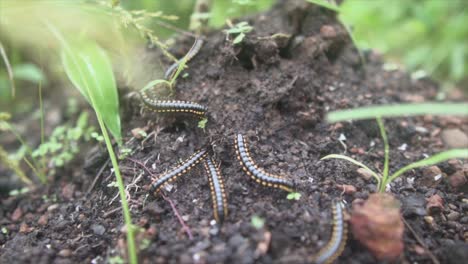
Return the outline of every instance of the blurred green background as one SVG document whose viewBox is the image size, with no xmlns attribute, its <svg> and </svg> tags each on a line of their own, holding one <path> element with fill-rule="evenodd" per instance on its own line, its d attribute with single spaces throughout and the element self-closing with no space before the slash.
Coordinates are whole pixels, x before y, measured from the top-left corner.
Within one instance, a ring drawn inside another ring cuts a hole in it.
<svg viewBox="0 0 468 264">
<path fill-rule="evenodd" d="M 340 19 L 351 28 L 358 46 L 362 49 L 372 48 L 384 54 L 388 61 L 402 65 L 411 72 L 418 72 L 420 76 L 426 74 L 441 82 L 443 88 L 448 89 L 456 87 L 466 91 L 468 87 L 468 14 L 467 10 L 468 0 L 394 0 L 390 1 L 378 0 L 344 0 L 340 8 Z M 109 3 L 119 4 L 127 10 L 145 10 L 149 12 L 156 12 L 161 11 L 165 14 L 179 16 L 177 21 L 162 21 L 183 29 L 188 29 L 196 0 L 180 0 L 176 1 L 158 0 L 108 0 Z M 265 10 L 273 4 L 276 0 L 212 0 L 211 13 L 195 15 L 209 18 L 209 25 L 213 27 L 223 27 L 227 19 L 246 15 Z M 28 52 L 7 43 L 6 50 L 18 80 L 18 88 L 21 88 L 21 82 L 37 83 L 40 79 L 45 81 L 45 74 L 29 60 Z M 2 61 L 0 65 L 0 103 L 11 96 L 6 70 Z M 153 30 L 157 36 L 163 39 L 173 35 L 174 31 L 163 27 L 154 21 L 147 21 L 145 25 Z M 2 41 L 1 28 L 0 30 L 0 41 Z M 15 0 L 3 0 L 6 2 Z"/>
</svg>

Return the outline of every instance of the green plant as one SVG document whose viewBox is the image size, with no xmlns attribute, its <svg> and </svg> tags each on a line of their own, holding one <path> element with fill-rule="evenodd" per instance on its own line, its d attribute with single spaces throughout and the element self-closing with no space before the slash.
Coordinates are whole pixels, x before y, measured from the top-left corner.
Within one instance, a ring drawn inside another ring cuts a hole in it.
<svg viewBox="0 0 468 264">
<path fill-rule="evenodd" d="M 288 194 L 287 197 L 288 200 L 299 200 L 301 198 L 301 194 L 298 192 L 292 192 Z"/>
<path fill-rule="evenodd" d="M 391 1 L 377 0 L 372 1 L 346 0 L 340 7 L 342 19 L 348 24 L 354 26 L 354 33 L 359 47 L 376 49 L 385 54 L 389 60 L 403 63 L 412 71 L 423 69 L 428 75 L 444 82 L 457 82 L 466 80 L 468 73 L 468 43 L 463 40 L 468 38 L 468 14 L 466 10 L 466 1 L 460 0 L 441 1 L 437 0 L 416 1 L 396 0 Z"/>
<path fill-rule="evenodd" d="M 265 223 L 265 219 L 264 219 L 259 216 L 256 215 L 252 216 L 251 220 L 251 224 L 254 228 L 259 229 L 263 228 L 263 227 Z"/>
<path fill-rule="evenodd" d="M 377 181 L 377 191 L 381 193 L 385 192 L 387 187 L 394 180 L 408 171 L 415 168 L 432 165 L 451 159 L 457 158 L 461 158 L 465 159 L 468 158 L 468 149 L 454 149 L 442 152 L 429 157 L 410 164 L 401 168 L 392 174 L 389 174 L 389 147 L 388 140 L 383 122 L 380 116 L 377 120 L 384 146 L 384 164 L 383 173 L 379 174 L 375 172 L 360 162 L 354 159 L 344 155 L 335 154 L 327 155 L 320 160 L 331 159 L 340 159 L 348 161 L 368 171 Z"/>
<path fill-rule="evenodd" d="M 112 163 L 118 186 L 123 213 L 127 232 L 127 241 L 129 261 L 132 264 L 138 263 L 137 252 L 134 237 L 134 229 L 128 204 L 123 180 L 120 171 L 116 156 L 107 129 L 111 132 L 117 142 L 121 145 L 121 138 L 119 108 L 116 84 L 110 60 L 106 52 L 98 45 L 91 41 L 81 40 L 74 42 L 64 38 L 62 34 L 51 24 L 46 24 L 61 44 L 61 59 L 67 75 L 70 80 L 90 104 L 94 110 Z"/>
<path fill-rule="evenodd" d="M 433 115 L 461 115 L 468 116 L 468 109 L 466 103 L 423 103 L 421 104 L 400 104 L 377 106 L 364 107 L 347 110 L 335 111 L 327 114 L 327 122 L 336 122 L 354 119 L 356 120 L 363 119 L 375 118 L 376 116 L 385 117 L 407 116 L 426 115 L 424 114 Z"/>
<path fill-rule="evenodd" d="M 74 127 L 67 125 L 62 125 L 55 128 L 48 140 L 48 141 L 41 144 L 32 152 L 32 156 L 36 158 L 40 158 L 43 162 L 51 164 L 55 167 L 62 167 L 74 158 L 74 157 L 79 151 L 79 143 L 83 140 L 87 141 L 90 139 L 90 135 L 94 128 L 88 126 L 88 112 L 83 112 L 79 117 Z"/>
<path fill-rule="evenodd" d="M 17 139 L 21 144 L 21 148 L 18 152 L 15 158 L 11 158 L 5 150 L 0 146 L 0 162 L 4 164 L 15 172 L 18 177 L 26 184 L 32 184 L 32 181 L 26 175 L 23 170 L 19 167 L 18 161 L 22 159 L 30 168 L 34 172 L 38 178 L 42 183 L 46 183 L 47 179 L 43 171 L 44 164 L 37 161 L 32 154 L 32 150 L 26 143 L 21 136 L 9 122 L 10 116 L 9 114 L 4 112 L 0 112 L 0 131 L 8 131 L 12 133 Z M 31 157 L 31 161 L 29 160 L 27 156 Z"/>
<path fill-rule="evenodd" d="M 223 30 L 223 31 L 227 36 L 228 39 L 230 35 L 238 35 L 233 39 L 232 43 L 235 44 L 241 43 L 245 37 L 247 33 L 251 32 L 253 29 L 253 27 L 249 25 L 247 21 L 240 22 L 234 25 L 229 21 L 228 20 L 229 29 Z"/>
</svg>

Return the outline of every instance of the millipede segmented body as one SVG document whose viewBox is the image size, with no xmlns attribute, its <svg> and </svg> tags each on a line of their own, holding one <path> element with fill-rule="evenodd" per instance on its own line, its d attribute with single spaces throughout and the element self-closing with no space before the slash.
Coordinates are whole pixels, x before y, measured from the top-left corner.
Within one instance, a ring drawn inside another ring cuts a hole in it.
<svg viewBox="0 0 468 264">
<path fill-rule="evenodd" d="M 161 175 L 156 181 L 152 183 L 150 191 L 154 193 L 158 192 L 163 185 L 168 182 L 172 182 L 180 176 L 186 173 L 201 161 L 207 157 L 208 153 L 207 149 L 201 149 L 196 152 L 187 159 L 182 163 L 169 171 Z"/>
<path fill-rule="evenodd" d="M 201 118 L 204 117 L 207 111 L 207 107 L 204 106 L 197 103 L 185 101 L 167 100 L 156 100 L 152 99 L 145 93 L 141 93 L 143 103 L 149 110 L 160 113 L 186 113 L 195 115 Z"/>
<path fill-rule="evenodd" d="M 292 192 L 294 188 L 294 184 L 290 181 L 280 176 L 274 175 L 266 172 L 262 169 L 255 165 L 248 149 L 246 141 L 242 135 L 243 134 L 237 134 L 235 141 L 236 153 L 238 159 L 244 171 L 254 180 L 262 185 L 270 187 L 279 188 L 289 192 Z"/>
<path fill-rule="evenodd" d="M 333 219 L 333 228 L 331 238 L 329 242 L 315 255 L 312 258 L 312 262 L 317 264 L 328 263 L 332 263 L 336 258 L 340 256 L 343 251 L 346 244 L 347 236 L 347 225 L 344 218 L 343 208 L 340 201 L 334 201 L 332 205 Z"/>
<path fill-rule="evenodd" d="M 181 59 L 171 65 L 166 71 L 164 77 L 167 81 L 168 80 L 172 79 L 174 75 L 175 75 L 180 64 L 185 59 L 185 63 L 189 62 L 192 58 L 196 56 L 200 50 L 203 44 L 203 40 L 198 38 L 197 38 L 188 53 Z"/>
<path fill-rule="evenodd" d="M 205 169 L 208 175 L 209 183 L 211 192 L 214 214 L 214 216 L 218 224 L 222 224 L 228 212 L 226 195 L 224 183 L 222 176 L 219 169 L 215 165 L 212 158 L 205 158 L 204 163 Z"/>
</svg>

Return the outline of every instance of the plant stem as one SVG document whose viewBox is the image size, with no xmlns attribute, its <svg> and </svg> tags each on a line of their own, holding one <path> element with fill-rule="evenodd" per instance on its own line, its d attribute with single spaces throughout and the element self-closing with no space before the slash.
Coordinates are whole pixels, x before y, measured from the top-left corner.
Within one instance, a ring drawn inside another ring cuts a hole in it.
<svg viewBox="0 0 468 264">
<path fill-rule="evenodd" d="M 382 180 L 380 183 L 380 186 L 378 186 L 379 192 L 384 192 L 386 188 L 389 171 L 389 147 L 388 140 L 383 121 L 381 117 L 377 117 L 376 119 L 379 127 L 381 136 L 383 140 L 384 148 L 384 166 Z"/>
<path fill-rule="evenodd" d="M 127 244 L 129 259 L 129 263 L 133 264 L 137 264 L 138 262 L 133 232 L 133 226 L 130 211 L 128 206 L 126 194 L 124 184 L 121 176 L 119 167 L 116 156 L 113 149 L 111 142 L 102 118 L 96 110 L 96 114 L 106 145 L 114 170 L 119 191 L 122 207 L 124 218 L 125 224 L 127 228 Z"/>
</svg>

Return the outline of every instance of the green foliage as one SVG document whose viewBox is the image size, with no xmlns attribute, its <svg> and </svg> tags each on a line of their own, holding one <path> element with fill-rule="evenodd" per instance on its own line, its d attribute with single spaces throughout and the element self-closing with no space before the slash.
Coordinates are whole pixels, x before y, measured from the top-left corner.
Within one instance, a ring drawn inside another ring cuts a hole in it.
<svg viewBox="0 0 468 264">
<path fill-rule="evenodd" d="M 198 127 L 202 129 L 203 129 L 205 128 L 208 121 L 208 118 L 204 118 L 198 122 Z"/>
<path fill-rule="evenodd" d="M 109 264 L 124 264 L 125 262 L 123 258 L 117 255 L 115 256 L 109 257 L 108 262 L 109 260 Z"/>
<path fill-rule="evenodd" d="M 374 48 L 383 52 L 392 60 L 400 61 L 412 70 L 424 69 L 428 74 L 441 80 L 455 82 L 460 81 L 468 76 L 468 41 L 468 14 L 465 0 L 455 0 L 443 1 L 439 0 L 415 1 L 398 0 L 390 1 L 377 0 L 373 1 L 347 0 L 340 7 L 340 16 L 344 22 L 353 26 L 358 45 L 362 48 Z"/>
<path fill-rule="evenodd" d="M 251 32 L 253 29 L 254 28 L 247 23 L 249 22 L 242 21 L 244 22 L 240 22 L 234 25 L 231 25 L 229 29 L 223 31 L 228 37 L 231 35 L 236 35 L 236 36 L 232 42 L 234 43 L 232 44 L 237 44 L 242 42 L 246 35 L 244 34 Z"/>
<path fill-rule="evenodd" d="M 454 149 L 436 154 L 435 155 L 416 162 L 414 162 L 398 170 L 394 173 L 390 175 L 389 172 L 389 146 L 383 122 L 381 118 L 377 118 L 377 120 L 381 134 L 384 144 L 385 155 L 384 162 L 384 167 L 383 174 L 381 175 L 368 168 L 368 167 L 352 158 L 343 155 L 333 154 L 325 156 L 320 160 L 331 159 L 340 159 L 348 161 L 370 172 L 373 177 L 377 179 L 377 191 L 381 193 L 385 191 L 388 185 L 394 180 L 408 171 L 412 169 L 427 166 L 433 165 L 448 160 L 457 158 L 464 159 L 468 159 L 468 149 Z"/>
<path fill-rule="evenodd" d="M 63 64 L 67 75 L 75 86 L 92 106 L 102 117 L 105 124 L 119 144 L 121 144 L 121 128 L 119 112 L 119 103 L 117 90 L 111 64 L 109 59 L 105 51 L 95 43 L 81 41 L 77 43 L 70 43 L 60 36 L 58 32 L 54 31 L 61 41 L 63 49 L 61 55 Z"/>
<path fill-rule="evenodd" d="M 299 200 L 301 197 L 302 196 L 301 193 L 297 192 L 292 192 L 288 194 L 287 197 L 288 200 Z"/>
<path fill-rule="evenodd" d="M 56 167 L 62 167 L 72 160 L 79 151 L 80 150 L 79 146 L 82 141 L 88 141 L 94 128 L 88 126 L 88 112 L 83 112 L 79 117 L 74 128 L 66 124 L 56 127 L 49 138 L 47 142 L 44 142 L 36 149 L 32 152 L 32 156 L 46 162 Z"/>
<path fill-rule="evenodd" d="M 26 175 L 19 165 L 19 162 L 22 158 L 26 164 L 31 168 L 42 183 L 46 183 L 47 181 L 46 177 L 43 172 L 44 164 L 39 164 L 32 155 L 31 149 L 12 125 L 8 122 L 11 117 L 9 113 L 4 112 L 0 112 L 0 131 L 8 131 L 12 133 L 17 139 L 21 143 L 21 147 L 15 158 L 10 155 L 0 146 L 0 163 L 5 164 L 8 168 L 12 169 L 21 180 L 26 184 L 32 184 L 32 181 Z M 25 156 L 28 155 L 32 160 L 32 162 Z"/>
<path fill-rule="evenodd" d="M 265 223 L 265 219 L 262 218 L 256 215 L 254 215 L 251 219 L 251 224 L 254 228 L 259 229 L 263 228 L 263 227 Z"/>
<path fill-rule="evenodd" d="M 124 217 L 125 225 L 127 229 L 127 239 L 128 257 L 129 263 L 134 264 L 138 263 L 137 252 L 134 234 L 134 229 L 129 208 L 124 183 L 120 171 L 116 156 L 108 133 L 107 128 L 113 133 L 118 142 L 121 143 L 120 126 L 120 119 L 118 109 L 118 100 L 116 86 L 111 64 L 105 51 L 96 44 L 90 41 L 85 42 L 81 41 L 77 43 L 85 43 L 80 46 L 75 43 L 71 43 L 62 36 L 54 27 L 49 24 L 48 27 L 60 41 L 62 48 L 62 64 L 66 70 L 67 76 L 88 101 L 95 111 L 114 171 L 118 188 Z"/>
<path fill-rule="evenodd" d="M 326 118 L 328 122 L 334 122 L 345 121 L 353 119 L 355 120 L 375 118 L 376 116 L 385 117 L 411 116 L 424 115 L 455 115 L 468 116 L 468 108 L 466 103 L 424 103 L 420 104 L 400 104 L 377 106 L 364 107 L 347 110 L 336 111 L 328 113 Z"/>
<path fill-rule="evenodd" d="M 6 150 L 5 150 L 0 145 L 0 164 L 2 164 L 7 168 L 8 168 L 14 172 L 24 183 L 28 184 L 32 184 L 32 181 L 28 178 L 24 172 L 20 167 L 17 160 L 10 158 Z"/>
</svg>

